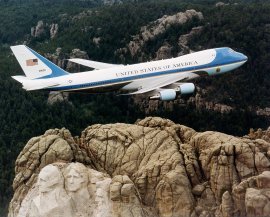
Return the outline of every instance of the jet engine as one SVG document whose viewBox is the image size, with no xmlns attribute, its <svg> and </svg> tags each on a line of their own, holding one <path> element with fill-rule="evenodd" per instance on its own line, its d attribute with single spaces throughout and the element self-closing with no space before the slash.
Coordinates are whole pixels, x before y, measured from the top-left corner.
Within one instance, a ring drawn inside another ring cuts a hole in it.
<svg viewBox="0 0 270 217">
<path fill-rule="evenodd" d="M 165 89 L 160 91 L 159 91 L 157 95 L 150 97 L 150 99 L 159 99 L 163 101 L 167 101 L 174 100 L 176 98 L 177 94 L 175 90 L 173 89 Z"/>
<path fill-rule="evenodd" d="M 177 89 L 180 93 L 181 95 L 188 94 L 192 94 L 195 90 L 195 85 L 192 83 L 182 83 L 184 84 L 180 84 Z"/>
</svg>

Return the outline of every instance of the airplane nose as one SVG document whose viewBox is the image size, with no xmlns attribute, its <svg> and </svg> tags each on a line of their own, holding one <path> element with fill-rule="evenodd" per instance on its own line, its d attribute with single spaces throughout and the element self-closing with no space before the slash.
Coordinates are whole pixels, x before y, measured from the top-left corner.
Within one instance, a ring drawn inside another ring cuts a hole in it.
<svg viewBox="0 0 270 217">
<path fill-rule="evenodd" d="M 237 55 L 236 53 L 237 57 L 237 59 L 240 61 L 245 61 L 245 63 L 248 59 L 249 58 L 245 55 L 241 53 L 237 52 L 236 51 Z"/>
<path fill-rule="evenodd" d="M 246 55 L 242 54 L 243 58 L 243 62 L 244 60 L 245 62 L 249 59 L 248 58 Z"/>
</svg>

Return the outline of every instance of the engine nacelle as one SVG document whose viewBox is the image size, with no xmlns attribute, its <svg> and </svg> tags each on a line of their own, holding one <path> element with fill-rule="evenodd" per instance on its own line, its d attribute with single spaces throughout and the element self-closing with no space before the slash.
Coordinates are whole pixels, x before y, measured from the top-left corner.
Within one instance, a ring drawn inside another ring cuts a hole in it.
<svg viewBox="0 0 270 217">
<path fill-rule="evenodd" d="M 150 97 L 150 99 L 159 99 L 163 101 L 168 101 L 176 99 L 177 94 L 175 90 L 173 89 L 166 89 L 159 91 L 157 95 Z"/>
<path fill-rule="evenodd" d="M 180 84 L 178 87 L 180 94 L 184 95 L 185 94 L 192 94 L 195 90 L 195 85 L 192 83 L 182 83 L 184 84 Z"/>
</svg>

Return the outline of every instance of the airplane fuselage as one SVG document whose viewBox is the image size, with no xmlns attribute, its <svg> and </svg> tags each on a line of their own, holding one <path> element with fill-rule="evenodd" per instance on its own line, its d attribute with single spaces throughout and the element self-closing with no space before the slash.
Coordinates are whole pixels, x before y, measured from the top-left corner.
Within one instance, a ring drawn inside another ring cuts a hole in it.
<svg viewBox="0 0 270 217">
<path fill-rule="evenodd" d="M 187 82 L 198 77 L 207 75 L 208 76 L 221 74 L 232 70 L 239 67 L 247 61 L 247 57 L 242 54 L 225 47 L 205 50 L 170 59 L 147 62 L 130 65 L 117 65 L 88 60 L 82 59 L 70 59 L 69 61 L 96 69 L 97 70 L 75 73 L 70 73 L 59 67 L 27 46 L 23 45 L 11 46 L 11 48 L 26 76 L 17 75 L 11 77 L 22 84 L 23 88 L 28 91 L 39 90 L 74 92 L 80 92 L 99 93 L 113 91 L 121 91 L 128 95 L 143 94 L 151 99 L 159 99 L 164 101 L 175 100 L 179 95 L 190 94 L 195 91 L 195 84 Z"/>
<path fill-rule="evenodd" d="M 219 48 L 215 49 L 211 49 L 193 53 L 178 57 L 169 59 L 135 64 L 131 65 L 119 66 L 107 69 L 103 69 L 77 73 L 70 74 L 63 76 L 51 78 L 46 78 L 46 80 L 53 79 L 54 82 L 60 84 L 56 87 L 48 88 L 48 90 L 61 91 L 84 91 L 97 93 L 115 90 L 123 90 L 128 91 L 137 90 L 147 85 L 152 82 L 155 82 L 155 78 L 160 77 L 179 77 L 179 80 L 183 80 L 187 81 L 204 75 L 214 75 L 221 74 L 239 67 L 246 62 L 247 58 L 246 56 L 240 53 L 236 52 L 229 48 Z M 40 82 L 43 80 L 40 77 Z"/>
</svg>

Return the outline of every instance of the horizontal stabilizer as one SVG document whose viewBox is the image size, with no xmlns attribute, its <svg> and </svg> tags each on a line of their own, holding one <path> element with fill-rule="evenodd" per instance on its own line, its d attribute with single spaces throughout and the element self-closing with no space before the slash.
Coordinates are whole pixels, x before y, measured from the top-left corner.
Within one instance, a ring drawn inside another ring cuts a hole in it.
<svg viewBox="0 0 270 217">
<path fill-rule="evenodd" d="M 82 59 L 76 58 L 72 59 L 69 59 L 69 61 L 82 65 L 88 67 L 96 69 L 102 69 L 111 68 L 119 66 L 121 66 L 121 65 L 105 63 L 101 62 L 94 61 Z"/>
<path fill-rule="evenodd" d="M 24 89 L 28 91 L 35 90 L 45 89 L 57 86 L 59 85 L 59 83 L 53 82 L 46 79 L 31 80 L 24 76 L 12 76 L 12 78 L 16 80 L 21 83 L 22 83 Z"/>
<path fill-rule="evenodd" d="M 22 76 L 18 75 L 19 76 L 11 76 L 12 78 L 21 83 L 22 83 L 27 80 L 29 80 L 26 76 Z"/>
</svg>

